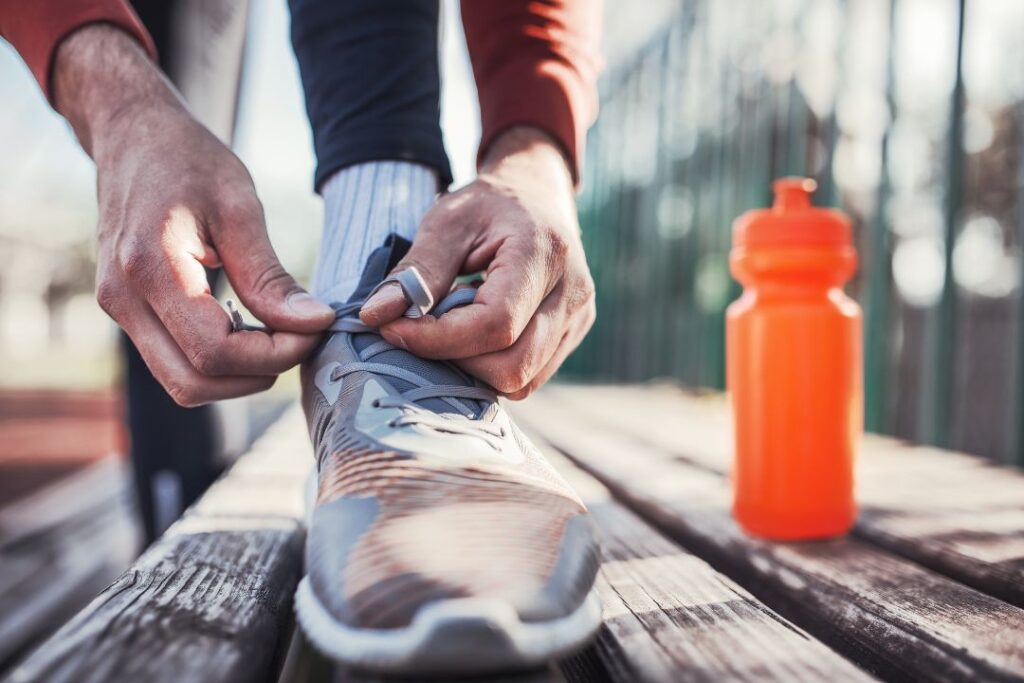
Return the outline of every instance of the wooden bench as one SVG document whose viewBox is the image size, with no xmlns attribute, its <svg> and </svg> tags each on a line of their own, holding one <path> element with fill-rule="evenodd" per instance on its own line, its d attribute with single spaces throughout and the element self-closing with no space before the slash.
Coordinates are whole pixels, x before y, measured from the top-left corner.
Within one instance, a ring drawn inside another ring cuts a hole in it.
<svg viewBox="0 0 1024 683">
<path fill-rule="evenodd" d="M 41 638 L 50 634 L 86 604 L 132 562 L 137 552 L 140 532 L 134 523 L 134 508 L 127 467 L 117 456 L 110 456 L 82 468 L 0 509 L 0 672 Z"/>
<path fill-rule="evenodd" d="M 669 386 L 653 387 L 552 387 L 519 408 L 520 417 L 609 487 L 616 497 L 752 592 L 757 597 L 862 668 L 881 677 L 920 680 L 1024 680 L 1024 475 L 974 458 L 872 436 L 866 437 L 857 469 L 863 513 L 852 537 L 818 543 L 774 544 L 745 537 L 730 518 L 727 473 L 732 448 L 728 407 L 723 396 L 696 397 Z"/>
<path fill-rule="evenodd" d="M 588 504 L 602 535 L 605 554 L 598 586 L 605 606 L 604 625 L 595 643 L 582 653 L 545 670 L 496 681 L 755 681 L 912 679 L 917 680 L 1024 680 L 1024 612 L 1020 602 L 1024 551 L 1024 476 L 964 456 L 914 447 L 875 437 L 866 440 L 860 470 L 862 518 L 851 538 L 816 543 L 774 544 L 745 537 L 731 521 L 726 473 L 730 451 L 727 407 L 721 397 L 697 397 L 669 387 L 553 387 L 512 408 L 522 424 Z M 288 411 L 206 496 L 98 598 L 10 674 L 10 681 L 369 681 L 378 679 L 336 669 L 314 654 L 295 631 L 291 611 L 292 592 L 302 570 L 302 489 L 313 461 L 298 408 Z"/>
</svg>

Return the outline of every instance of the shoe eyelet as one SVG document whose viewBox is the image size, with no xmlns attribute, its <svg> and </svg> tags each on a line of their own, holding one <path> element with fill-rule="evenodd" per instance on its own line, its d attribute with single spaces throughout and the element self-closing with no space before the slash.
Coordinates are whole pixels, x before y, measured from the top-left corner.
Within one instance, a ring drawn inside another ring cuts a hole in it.
<svg viewBox="0 0 1024 683">
<path fill-rule="evenodd" d="M 374 408 L 379 408 L 381 407 L 380 400 L 378 399 L 374 399 L 370 405 Z"/>
<path fill-rule="evenodd" d="M 392 419 L 387 422 L 387 426 L 390 428 L 396 428 L 398 427 L 397 422 L 396 420 Z"/>
<path fill-rule="evenodd" d="M 505 428 L 501 427 L 499 431 L 499 433 L 501 437 L 505 437 L 507 436 L 507 432 Z"/>
</svg>

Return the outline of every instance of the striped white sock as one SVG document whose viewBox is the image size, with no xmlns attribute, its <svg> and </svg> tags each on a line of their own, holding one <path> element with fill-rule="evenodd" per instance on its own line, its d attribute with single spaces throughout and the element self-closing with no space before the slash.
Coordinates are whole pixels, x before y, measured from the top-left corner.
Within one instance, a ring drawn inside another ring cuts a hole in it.
<svg viewBox="0 0 1024 683">
<path fill-rule="evenodd" d="M 328 304 L 345 302 L 355 290 L 369 254 L 383 243 L 389 233 L 394 233 L 411 240 L 415 235 L 422 217 L 434 202 L 438 191 L 438 176 L 434 169 L 420 164 L 402 161 L 380 161 L 354 165 L 338 171 L 325 182 L 322 192 L 325 204 L 324 230 L 311 293 Z"/>
</svg>

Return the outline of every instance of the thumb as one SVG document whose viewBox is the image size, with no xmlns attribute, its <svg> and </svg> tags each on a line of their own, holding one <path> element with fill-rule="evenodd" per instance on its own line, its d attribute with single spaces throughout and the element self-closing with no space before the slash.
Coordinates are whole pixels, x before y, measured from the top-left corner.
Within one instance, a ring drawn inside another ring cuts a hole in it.
<svg viewBox="0 0 1024 683">
<path fill-rule="evenodd" d="M 451 245 L 424 226 L 420 231 L 408 253 L 393 269 L 392 274 L 414 267 L 432 295 L 435 303 L 447 295 L 466 258 L 465 250 L 458 245 Z M 365 302 L 360 312 L 360 318 L 367 325 L 378 327 L 400 318 L 409 308 L 409 304 L 399 283 L 391 282 L 381 288 Z"/>
<path fill-rule="evenodd" d="M 217 249 L 229 280 L 242 303 L 261 321 L 273 330 L 300 333 L 315 333 L 326 329 L 335 319 L 335 312 L 330 306 L 317 300 L 297 283 L 281 264 L 270 242 L 265 229 L 261 224 L 246 231 L 248 239 L 229 240 Z"/>
</svg>

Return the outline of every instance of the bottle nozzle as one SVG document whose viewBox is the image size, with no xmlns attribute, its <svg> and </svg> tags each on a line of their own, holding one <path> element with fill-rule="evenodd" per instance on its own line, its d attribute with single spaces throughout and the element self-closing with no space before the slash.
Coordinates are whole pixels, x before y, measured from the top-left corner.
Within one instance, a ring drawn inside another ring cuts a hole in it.
<svg viewBox="0 0 1024 683">
<path fill-rule="evenodd" d="M 812 178 L 794 177 L 777 179 L 773 184 L 774 198 L 773 208 L 778 211 L 807 208 L 811 206 L 810 195 L 818 188 L 816 183 Z"/>
</svg>

